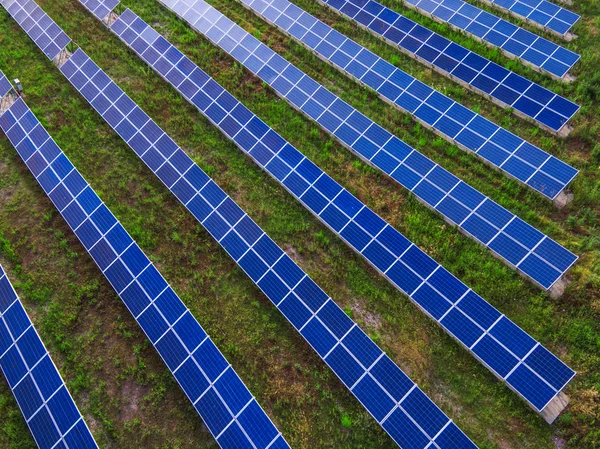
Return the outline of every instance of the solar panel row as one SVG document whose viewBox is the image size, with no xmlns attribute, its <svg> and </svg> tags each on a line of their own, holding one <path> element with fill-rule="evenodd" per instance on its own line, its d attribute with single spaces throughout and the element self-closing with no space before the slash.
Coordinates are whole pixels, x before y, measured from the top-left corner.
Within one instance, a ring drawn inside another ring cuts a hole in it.
<svg viewBox="0 0 600 449">
<path fill-rule="evenodd" d="M 386 276 L 447 330 L 493 369 L 493 355 L 477 345 L 477 341 L 485 338 L 486 328 L 476 317 L 484 308 L 496 316 L 489 324 L 493 344 L 509 351 L 515 339 L 520 340 L 527 335 L 380 218 L 277 134 L 135 14 L 127 9 L 112 25 L 112 30 L 145 60 L 154 65 L 154 69 L 173 85 L 222 131 L 316 215 Z M 285 290 L 272 286 L 272 292 L 277 293 L 275 303 L 285 296 Z M 551 401 L 551 397 L 542 398 L 538 392 L 534 401 Z M 460 330 L 465 326 L 471 329 L 469 337 Z M 537 402 L 538 410 L 544 409 L 546 403 Z M 549 372 L 555 372 L 558 366 L 552 366 Z M 529 350 L 537 350 L 536 343 Z M 499 330 L 509 328 L 508 333 Z M 493 325 L 496 319 L 499 327 Z"/>
<path fill-rule="evenodd" d="M 119 88 L 81 50 L 77 50 L 61 69 L 64 74 L 98 112 L 205 228 L 277 307 L 398 444 L 413 440 L 426 442 L 436 441 L 440 448 L 450 448 L 448 441 L 458 440 L 466 448 L 475 447 L 468 439 L 373 342 L 314 281 L 309 278 L 241 208 L 221 189 Z M 235 113 L 247 116 L 251 112 L 239 106 Z M 431 427 L 426 426 L 431 416 L 435 416 L 436 424 Z"/>
<path fill-rule="evenodd" d="M 166 281 L 115 217 L 64 154 L 20 97 L 0 118 L 0 126 L 40 185 L 123 301 L 175 377 L 221 447 L 229 449 L 238 449 L 242 447 L 281 449 L 289 447 L 279 432 L 215 345 Z M 72 68 L 72 59 L 88 58 L 80 49 L 67 63 Z M 46 427 L 41 432 L 49 432 L 52 428 Z M 14 358 L 11 351 L 4 356 Z"/>
<path fill-rule="evenodd" d="M 51 61 L 69 44 L 70 39 L 48 16 L 34 1 L 30 0 L 26 1 L 4 0 L 0 0 L 0 4 L 5 7 L 10 14 Z"/>
<path fill-rule="evenodd" d="M 486 96 L 490 96 L 495 102 L 514 109 L 517 114 L 527 119 L 535 121 L 548 131 L 559 133 L 579 109 L 578 105 L 475 53 L 461 46 L 372 0 L 365 3 L 360 0 L 323 0 L 324 4 L 330 7 L 335 11 L 352 19 L 377 36 L 381 37 L 407 54 L 427 63 L 439 72 Z M 298 15 L 297 7 L 286 2 L 272 1 L 269 5 L 284 14 L 274 21 L 300 39 L 316 34 L 312 29 L 321 22 L 313 22 L 306 13 Z M 343 65 L 349 56 L 343 47 L 337 46 L 337 54 L 333 54 L 328 58 L 337 59 L 337 65 Z M 388 71 L 397 71 L 394 67 L 384 61 L 376 64 L 384 65 Z M 391 97 L 380 86 L 380 93 L 393 102 L 396 96 Z M 352 73 L 350 61 L 348 60 L 344 69 Z M 330 42 L 320 40 L 322 46 L 327 46 Z M 291 20 L 294 25 L 286 26 Z M 368 77 L 366 71 L 362 78 Z M 269 14 L 267 9 L 262 15 Z M 312 23 L 311 27 L 303 25 Z"/>
<path fill-rule="evenodd" d="M 529 23 L 539 26 L 547 31 L 552 32 L 562 37 L 565 37 L 574 24 L 580 19 L 579 15 L 546 0 L 482 0 L 485 2 L 504 10 L 517 17 L 523 18 Z"/>
<path fill-rule="evenodd" d="M 111 11 L 120 3 L 119 0 L 81 0 L 81 3 L 100 20 L 104 20 Z"/>
<path fill-rule="evenodd" d="M 551 289 L 576 260 L 576 256 L 419 153 L 337 97 L 206 3 L 200 0 L 180 14 L 198 30 L 242 63 L 296 107 L 302 111 L 366 161 L 377 167 L 414 193 L 420 200 L 441 213 L 467 233 L 499 255 L 510 265 L 514 266 L 544 289 Z M 162 58 L 160 48 L 148 50 L 147 60 L 164 75 L 171 65 L 167 54 Z M 562 163 L 555 158 L 555 163 L 547 162 L 546 171 L 553 167 L 553 173 L 558 172 Z M 520 148 L 519 154 L 534 152 L 535 147 L 527 144 Z M 164 3 L 177 11 L 177 7 L 186 3 L 174 1 Z M 510 134 L 503 132 L 496 135 L 499 141 L 505 141 Z M 452 111 L 469 111 L 456 104 Z M 539 171 L 535 179 L 543 179 L 543 174 Z M 513 166 L 521 160 L 513 157 Z M 202 108 L 207 105 L 196 100 Z M 215 116 L 215 122 L 221 121 Z"/>
<path fill-rule="evenodd" d="M 464 107 L 396 67 L 285 0 L 275 0 L 269 5 L 264 0 L 242 0 L 245 5 L 262 17 L 283 29 L 328 62 L 375 91 L 383 98 L 401 109 L 410 113 L 419 121 L 450 141 L 465 149 L 473 152 L 491 165 L 500 169 L 551 199 L 555 198 L 577 174 L 577 170 L 490 121 Z M 564 124 L 564 118 L 545 108 L 538 117 L 550 126 L 555 124 L 558 129 Z M 546 90 L 553 100 L 552 107 L 575 113 L 578 107 Z M 524 102 L 531 108 L 533 103 L 525 98 Z M 538 91 L 540 98 L 544 92 Z"/>
<path fill-rule="evenodd" d="M 579 55 L 567 49 L 470 4 L 462 0 L 406 0 L 404 4 L 415 9 L 439 22 L 447 23 L 454 28 L 463 31 L 492 46 L 500 48 L 506 56 L 516 58 L 538 70 L 560 79 L 565 77 L 579 59 Z"/>
<path fill-rule="evenodd" d="M 87 449 L 98 448 L 89 429 L 76 406 L 48 352 L 42 342 L 1 265 L 0 268 L 0 367 L 16 399 L 25 420 L 39 448 L 44 449 L 56 448 Z M 0 78 L 5 79 L 1 71 Z"/>
</svg>

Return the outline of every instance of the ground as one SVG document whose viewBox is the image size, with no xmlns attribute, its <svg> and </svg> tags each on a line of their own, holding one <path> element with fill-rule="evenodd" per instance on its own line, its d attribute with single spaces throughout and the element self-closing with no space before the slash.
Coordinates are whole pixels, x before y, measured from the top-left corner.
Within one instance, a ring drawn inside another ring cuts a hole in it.
<svg viewBox="0 0 600 449">
<path fill-rule="evenodd" d="M 571 8 L 583 16 L 574 29 L 579 38 L 566 45 L 583 56 L 573 72 L 578 80 L 568 85 L 535 72 L 462 35 L 432 21 L 391 0 L 383 3 L 582 105 L 573 123 L 575 129 L 567 139 L 556 138 L 444 78 L 312 1 L 294 0 L 301 6 L 415 76 L 578 168 L 581 172 L 573 184 L 574 201 L 560 210 L 536 194 L 415 124 L 409 116 L 387 105 L 231 0 L 210 0 L 217 8 L 383 126 L 580 256 L 568 276 L 570 283 L 564 295 L 554 300 L 430 211 L 397 184 L 368 167 L 289 106 L 252 75 L 153 0 L 123 1 L 293 144 L 428 253 L 579 372 L 566 390 L 572 403 L 553 425 L 549 425 L 319 222 L 132 53 L 75 0 L 43 0 L 40 6 L 136 101 L 342 306 L 481 448 L 600 448 L 600 243 L 598 214 L 600 202 L 599 141 L 600 90 L 599 1 L 579 0 Z M 27 102 L 65 152 L 166 277 L 222 351 L 294 448 L 391 448 L 390 439 L 256 287 L 50 63 L 0 7 L 0 68 L 10 79 L 21 78 Z M 214 448 L 218 447 L 135 322 L 4 137 L 0 139 L 0 262 L 6 269 L 101 448 Z M 35 445 L 4 380 L 0 380 L 0 448 L 34 449 Z"/>
</svg>

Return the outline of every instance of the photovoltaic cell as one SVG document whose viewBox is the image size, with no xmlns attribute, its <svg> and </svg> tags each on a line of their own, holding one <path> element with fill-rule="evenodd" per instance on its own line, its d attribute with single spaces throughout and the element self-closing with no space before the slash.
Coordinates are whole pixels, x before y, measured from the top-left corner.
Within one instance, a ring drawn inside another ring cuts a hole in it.
<svg viewBox="0 0 600 449">
<path fill-rule="evenodd" d="M 377 36 L 381 37 L 407 54 L 433 66 L 436 70 L 466 85 L 484 95 L 492 97 L 496 102 L 512 108 L 520 115 L 537 123 L 552 132 L 559 132 L 579 109 L 578 105 L 461 46 L 372 0 L 322 0 L 331 9 L 354 20 Z M 311 17 L 306 12 L 298 14 L 298 7 L 288 2 L 274 1 L 269 6 L 284 14 L 274 21 L 284 24 L 286 33 L 293 32 L 301 39 L 314 33 L 305 24 L 315 26 L 318 22 L 307 20 L 302 16 Z M 452 118 L 442 113 L 452 100 L 440 97 L 436 94 L 436 98 L 425 104 L 436 111 L 425 123 L 446 134 L 444 130 L 449 127 L 448 120 L 452 123 Z M 389 80 L 378 88 L 378 93 L 394 103 L 402 87 Z M 353 56 L 338 46 L 338 51 L 328 58 L 333 63 L 342 68 L 349 66 Z M 372 68 L 381 76 L 394 72 L 401 73 L 403 78 L 409 79 L 407 75 L 379 57 L 377 67 Z M 487 138 L 485 131 L 493 132 L 496 125 L 489 127 L 490 121 L 480 122 L 478 134 Z M 248 0 L 243 0 L 244 4 L 255 5 Z M 437 119 L 438 125 L 429 123 Z M 463 127 L 457 123 L 458 128 Z"/>
<path fill-rule="evenodd" d="M 39 183 L 123 301 L 169 368 L 221 447 L 235 449 L 245 445 L 264 448 L 269 444 L 289 447 L 279 432 L 208 336 L 155 267 L 58 147 L 20 97 L 0 118 L 0 126 Z M 95 446 L 69 442 L 69 430 L 80 420 L 72 410 L 74 406 L 67 392 L 61 397 L 54 395 L 49 400 L 48 411 L 44 410 L 27 420 L 33 433 L 43 434 L 41 448 L 51 448 L 59 438 L 65 438 L 68 447 L 78 448 Z M 18 343 L 6 350 L 0 361 L 9 368 L 5 373 L 11 387 L 15 390 L 33 366 L 20 359 L 27 358 L 27 352 L 17 353 Z M 33 144 L 34 154 L 20 152 L 20 143 L 35 132 L 41 137 Z M 7 317 L 14 307 L 23 308 L 16 302 L 2 317 L 8 327 L 23 329 L 25 317 L 11 321 Z M 78 61 L 84 64 L 90 59 L 78 49 L 69 61 Z M 57 150 L 51 157 L 45 151 L 49 143 Z M 225 436 L 235 432 L 240 440 L 232 441 Z M 25 331 L 19 331 L 18 339 L 24 340 Z M 83 443 L 85 435 L 77 433 Z M 89 63 L 87 69 L 97 72 Z M 4 324 L 0 320 L 0 333 Z M 36 125 L 29 131 L 31 123 Z"/>
<path fill-rule="evenodd" d="M 102 20 L 121 2 L 118 0 L 81 0 L 81 3 L 97 17 Z"/>
<path fill-rule="evenodd" d="M 566 36 L 572 27 L 580 18 L 580 16 L 564 8 L 546 0 L 483 0 L 487 3 L 504 10 L 515 16 L 523 19 L 532 24 L 540 27 L 547 31 L 552 32 L 562 37 Z"/>
<path fill-rule="evenodd" d="M 209 5 L 200 0 L 179 10 L 184 12 L 179 14 L 213 42 L 218 45 L 273 87 L 276 92 L 319 124 L 365 161 L 379 168 L 413 193 L 423 202 L 443 215 L 462 230 L 499 255 L 509 264 L 514 266 L 544 289 L 549 290 L 576 260 L 576 256 L 530 226 L 397 138 L 333 94 Z M 520 171 L 530 171 L 532 180 L 545 179 L 550 183 L 550 177 L 527 164 L 518 156 L 526 150 L 538 151 L 535 147 L 500 128 L 495 131 L 483 146 L 486 150 L 504 153 L 508 163 Z M 199 92 L 201 86 L 196 86 L 191 101 L 217 124 L 225 116 L 214 113 L 224 109 L 209 105 L 216 94 Z M 474 125 L 484 123 L 484 119 L 456 103 L 447 104 L 448 114 L 460 121 Z M 173 71 L 166 58 L 152 59 L 161 52 L 151 47 L 144 55 L 147 61 L 168 80 Z M 433 99 L 441 98 L 419 81 L 412 82 L 402 97 L 415 99 L 424 94 Z M 537 235 L 539 243 L 547 240 L 550 245 L 561 249 L 557 258 L 542 255 L 538 246 L 529 246 L 529 237 Z M 547 155 L 544 163 L 537 161 L 541 168 L 556 175 L 567 165 Z M 321 218 L 331 213 L 331 209 L 318 210 L 318 198 L 310 190 L 308 203 Z M 276 159 L 271 163 L 264 164 L 280 182 L 287 173 L 276 172 L 281 165 Z M 300 197 L 295 175 L 283 182 L 290 190 Z M 472 139 L 484 139 L 466 129 L 459 134 Z M 246 141 L 237 136 L 233 139 L 242 147 L 253 144 L 254 140 Z M 517 154 L 510 156 L 496 144 L 507 146 Z M 173 10 L 183 3 L 164 3 Z M 265 68 L 276 75 L 275 79 L 265 76 Z M 496 216 L 508 217 L 508 223 L 500 223 Z M 514 232 L 527 227 L 529 232 Z M 334 230 L 339 231 L 339 226 L 331 224 Z M 328 121 L 335 122 L 332 129 Z M 159 45 L 168 45 L 159 40 Z M 119 35 L 121 30 L 113 28 Z"/>
<path fill-rule="evenodd" d="M 0 268 L 0 366 L 16 399 L 25 420 L 39 448 L 48 449 L 55 447 L 64 447 L 81 449 L 98 448 L 89 429 L 71 397 L 59 372 L 46 349 L 1 265 Z M 0 71 L 0 83 L 7 80 Z"/>
<path fill-rule="evenodd" d="M 491 46 L 500 48 L 506 56 L 518 59 L 535 69 L 546 73 L 557 78 L 563 78 L 571 69 L 580 58 L 580 55 L 485 11 L 462 0 L 406 0 L 405 5 L 433 18 L 439 22 L 448 23 L 451 27 L 467 33 Z"/>
<path fill-rule="evenodd" d="M 3 77 L 0 77 L 0 98 L 6 95 L 12 88 L 11 84 L 5 76 L 1 76 Z"/>
<path fill-rule="evenodd" d="M 56 57 L 69 43 L 70 39 L 47 15 L 33 0 L 0 0 L 0 4 L 4 7 L 49 59 Z"/>
<path fill-rule="evenodd" d="M 478 311 L 488 309 L 502 315 L 366 207 L 319 168 L 302 155 L 182 54 L 163 76 L 168 80 L 173 72 L 184 66 L 189 69 L 189 79 L 203 80 L 192 89 L 194 96 L 186 98 L 193 103 L 200 93 L 229 112 L 217 122 L 209 115 L 210 101 L 204 105 L 203 114 L 227 134 L 224 124 L 235 119 L 237 134 L 228 136 L 238 143 L 236 136 L 245 131 L 253 139 L 246 139 L 248 146 L 238 142 L 239 147 L 277 179 L 279 171 L 272 167 L 279 167 L 286 175 L 279 181 L 329 227 L 339 232 L 341 236 L 399 287 L 428 312 L 428 304 L 435 304 L 438 312 L 446 305 L 475 329 L 478 338 L 485 333 L 484 329 L 494 328 L 495 321 L 477 323 L 478 315 L 472 320 L 455 304 L 462 299 L 475 298 L 465 303 Z M 335 346 L 336 338 L 347 338 L 346 351 L 356 349 L 355 358 L 366 367 L 370 363 L 360 362 L 377 356 L 381 352 L 374 346 L 366 353 L 364 348 L 369 346 L 370 340 L 353 330 L 353 324 L 316 284 L 311 281 L 273 242 L 266 246 L 266 236 L 230 235 L 221 238 L 221 243 L 267 295 L 302 333 L 349 387 L 357 375 L 360 367 L 349 360 L 344 352 L 331 352 L 333 361 L 326 356 Z M 157 55 L 173 54 L 179 51 L 132 12 L 127 9 L 111 27 L 133 49 L 140 46 L 138 40 L 151 35 L 147 49 L 139 55 L 156 68 L 157 59 L 148 58 L 154 48 Z M 443 322 L 443 312 L 430 314 L 469 348 L 477 339 L 469 342 Z M 260 163 L 255 151 L 261 146 L 271 154 Z M 509 345 L 518 333 L 514 325 L 512 336 L 496 332 Z M 244 253 L 246 243 L 254 246 L 256 254 Z M 379 413 L 362 401 L 376 419 Z M 310 318 L 315 311 L 320 321 L 313 323 Z M 405 283 L 408 276 L 414 279 L 414 284 Z M 293 192 L 299 184 L 304 192 Z M 184 80 L 176 87 L 181 93 Z M 329 329 L 330 333 L 322 333 L 323 326 Z M 270 265 L 274 273 L 266 269 Z"/>
</svg>

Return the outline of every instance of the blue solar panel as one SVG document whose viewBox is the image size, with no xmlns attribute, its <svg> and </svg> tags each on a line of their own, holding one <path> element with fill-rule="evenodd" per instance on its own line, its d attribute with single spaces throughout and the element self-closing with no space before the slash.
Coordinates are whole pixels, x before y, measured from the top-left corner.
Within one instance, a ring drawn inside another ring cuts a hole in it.
<svg viewBox="0 0 600 449">
<path fill-rule="evenodd" d="M 237 429 L 240 435 L 246 435 L 245 443 L 263 447 L 270 443 L 289 447 L 274 425 L 189 311 L 142 251 L 61 151 L 55 159 L 45 159 L 40 147 L 36 147 L 36 153 L 27 157 L 19 153 L 38 181 L 136 319 L 207 424 L 214 419 L 216 406 L 222 411 L 219 417 L 222 429 Z M 16 388 L 32 367 L 27 354 L 20 346 L 26 339 L 27 318 L 19 302 L 14 302 L 1 316 L 18 343 L 9 347 L 0 358 L 6 376 L 20 403 L 31 397 L 31 387 L 21 393 Z M 41 433 L 40 448 L 52 448 L 59 437 L 67 440 L 68 432 L 80 418 L 66 391 L 60 396 L 54 395 L 47 405 L 49 413 L 43 412 L 27 419 L 33 434 Z M 0 126 L 18 150 L 20 134 L 13 131 L 14 127 L 23 129 L 31 118 L 28 108 L 20 97 L 0 118 Z M 223 376 L 231 382 L 235 391 L 226 394 L 219 391 L 219 385 L 210 383 Z M 241 447 L 224 439 L 221 432 L 212 433 L 221 447 L 235 449 Z M 82 444 L 87 440 L 79 432 L 71 441 L 72 447 L 95 447 Z M 79 60 L 85 63 L 90 59 L 78 49 L 69 62 Z M 38 121 L 35 128 L 51 142 L 51 138 Z M 40 181 L 45 173 L 53 173 L 48 183 Z M 201 401 L 209 395 L 214 399 L 207 407 Z M 0 319 L 0 336 L 5 334 L 4 324 Z M 75 184 L 69 181 L 75 176 L 81 181 Z M 59 201 L 55 194 L 59 189 L 63 198 Z M 34 349 L 30 343 L 26 349 L 32 354 Z M 4 285 L 0 291 L 12 293 Z M 10 299 L 0 299 L 0 304 L 6 304 Z M 45 357 L 37 351 L 36 360 Z M 242 412 L 239 405 L 242 397 L 244 401 Z M 264 445 L 265 435 L 272 438 Z M 244 420 L 252 412 L 253 418 Z M 0 349 L 6 344 L 0 340 Z M 178 374 L 185 364 L 184 373 Z"/>
<path fill-rule="evenodd" d="M 81 0 L 81 3 L 97 17 L 101 20 L 105 19 L 106 17 L 120 2 L 119 0 Z"/>
<path fill-rule="evenodd" d="M 42 342 L 1 265 L 0 268 L 0 366 L 23 414 L 25 420 L 38 446 L 42 449 L 51 448 L 77 441 L 76 448 L 98 448 L 90 431 L 77 408 L 48 352 Z M 6 79 L 0 71 L 0 83 Z"/>
<path fill-rule="evenodd" d="M 516 58 L 535 69 L 546 73 L 557 78 L 563 78 L 580 58 L 579 55 L 567 49 L 468 3 L 462 0 L 407 0 L 404 4 L 440 22 L 447 23 L 454 28 L 467 33 L 491 46 L 500 48 L 506 56 Z M 353 0 L 359 4 L 360 0 Z"/>
<path fill-rule="evenodd" d="M 5 96 L 12 88 L 12 86 L 6 77 L 2 76 L 1 78 L 0 76 L 0 98 Z"/>
<path fill-rule="evenodd" d="M 431 66 L 436 70 L 507 107 L 511 107 L 519 116 L 535 121 L 550 132 L 559 132 L 579 109 L 578 105 L 457 44 L 372 0 L 360 3 L 353 0 L 324 0 L 325 4 L 335 11 L 356 21 L 365 28 L 407 54 Z M 454 102 L 436 92 L 424 107 L 414 112 L 419 119 L 450 138 L 456 137 L 461 126 L 444 113 Z M 306 14 L 298 16 L 297 7 L 287 2 L 271 2 L 270 7 L 282 13 L 274 23 L 285 24 L 285 31 L 303 39 L 312 32 L 300 22 Z M 380 60 L 372 71 L 367 71 L 359 81 L 372 84 L 369 74 L 380 74 L 386 79 L 392 72 L 408 76 L 384 60 Z M 394 103 L 404 88 L 389 80 L 379 84 L 378 93 Z M 342 44 L 334 54 L 327 59 L 340 68 L 350 67 L 351 58 Z M 487 139 L 495 130 L 496 126 L 478 117 L 477 132 Z M 257 2 L 242 0 L 254 9 Z M 311 22 L 313 27 L 322 22 Z M 541 155 L 547 154 L 536 150 Z"/>
<path fill-rule="evenodd" d="M 177 64 L 172 64 L 168 74 L 182 66 L 194 69 L 190 73 L 203 81 L 193 90 L 209 98 L 214 95 L 214 104 L 227 104 L 228 114 L 217 126 L 226 133 L 224 124 L 236 117 L 245 117 L 237 123 L 238 135 L 247 129 L 248 136 L 257 133 L 247 148 L 238 142 L 239 147 L 253 157 L 253 148 L 262 143 L 275 151 L 266 161 L 258 163 L 276 178 L 278 173 L 270 168 L 277 160 L 280 167 L 285 167 L 286 176 L 280 179 L 293 192 L 293 185 L 303 184 L 303 192 L 294 194 L 329 227 L 341 231 L 341 237 L 353 236 L 346 240 L 400 288 L 421 306 L 435 313 L 430 313 L 468 347 L 474 342 L 462 337 L 460 329 L 455 332 L 441 319 L 447 308 L 454 304 L 454 311 L 482 334 L 493 328 L 496 320 L 489 323 L 474 323 L 455 303 L 474 296 L 481 304 L 475 312 L 490 314 L 497 311 L 380 218 L 261 121 L 186 57 L 182 57 Z M 220 243 L 279 308 L 290 321 L 327 361 L 337 339 L 341 339 L 344 344 L 364 366 L 368 366 L 380 351 L 361 333 L 357 335 L 352 323 L 314 282 L 309 279 L 266 235 L 244 231 L 252 221 L 235 214 L 229 219 L 222 207 L 228 203 L 223 194 L 217 196 L 216 203 L 222 204 L 217 209 L 223 219 Z M 143 38 L 151 28 L 131 11 L 127 9 L 111 27 L 134 49 L 136 40 Z M 174 46 L 156 34 L 140 57 L 146 60 L 154 47 L 159 59 L 151 60 L 151 64 L 160 60 L 159 46 L 164 55 Z M 329 364 L 349 386 L 358 369 L 356 365 L 338 362 Z M 240 235 L 226 233 L 230 222 Z M 320 198 L 315 209 L 306 198 Z M 178 198 L 189 206 L 189 196 Z M 498 334 L 503 338 L 514 339 L 514 335 Z M 318 321 L 311 320 L 312 313 L 317 313 Z M 408 276 L 414 278 L 414 283 L 406 283 Z M 345 353 L 336 352 L 336 357 L 343 358 Z M 292 184 L 285 183 L 293 177 L 297 180 Z M 479 305 L 472 298 L 468 305 Z M 502 215 L 497 209 L 494 216 Z M 376 418 L 378 412 L 370 410 Z"/>
<path fill-rule="evenodd" d="M 47 15 L 33 0 L 0 0 L 0 4 L 4 7 L 49 59 L 54 59 L 67 45 L 71 40 Z"/>
<path fill-rule="evenodd" d="M 567 37 L 571 28 L 580 18 L 580 16 L 564 8 L 546 0 L 483 0 L 487 3 L 504 10 L 515 16 L 523 19 L 529 23 L 540 27 L 547 31 L 554 33 L 562 37 Z"/>
<path fill-rule="evenodd" d="M 239 48 L 245 49 L 245 59 L 237 59 L 260 76 L 264 65 L 281 74 L 270 84 L 281 95 L 309 116 L 317 109 L 339 118 L 339 124 L 332 134 L 367 162 L 378 167 L 416 195 L 420 200 L 441 213 L 462 230 L 493 251 L 510 265 L 515 267 L 547 291 L 563 276 L 566 265 L 528 245 L 530 236 L 539 231 L 506 233 L 504 227 L 494 219 L 498 213 L 508 217 L 510 224 L 522 221 L 433 162 L 363 115 L 287 62 L 272 50 L 215 10 L 211 24 L 204 16 L 197 20 L 195 16 L 206 10 L 203 3 L 197 2 L 185 15 L 204 28 L 196 28 L 208 37 L 215 34 L 221 36 L 218 45 L 229 39 L 240 43 L 230 52 L 235 58 Z M 256 158 L 270 173 L 310 207 L 336 231 L 344 233 L 344 221 L 331 207 L 325 208 L 324 199 L 332 199 L 319 182 L 307 190 L 312 181 L 301 174 L 297 176 L 286 167 L 295 165 L 287 161 L 288 153 L 300 153 L 289 150 L 276 159 L 271 156 L 267 164 Z M 485 129 L 493 125 L 496 129 L 483 148 L 494 147 L 509 155 L 495 145 L 504 145 L 514 153 L 506 162 L 513 164 L 520 173 L 526 168 L 537 170 L 518 158 L 524 148 L 536 148 L 456 103 L 452 103 L 447 113 L 457 120 Z M 133 31 L 125 32 L 124 24 L 120 24 L 112 29 L 160 73 L 156 65 L 176 66 L 167 62 L 153 46 L 169 47 L 162 37 L 155 37 L 155 42 L 144 52 L 137 51 L 135 41 L 144 39 Z M 187 98 L 210 118 L 211 103 L 223 90 L 220 86 L 215 93 L 201 88 L 209 75 L 203 74 L 201 83 L 195 87 L 196 96 Z M 439 99 L 429 87 L 415 80 L 407 82 L 410 86 L 401 97 L 426 96 Z M 233 138 L 238 145 L 255 158 L 254 142 L 259 138 L 239 137 L 253 134 L 242 128 Z M 545 153 L 544 163 L 538 160 L 538 172 L 554 166 L 551 162 L 554 158 Z M 355 52 L 367 59 L 382 62 L 379 58 L 363 48 Z M 283 79 L 295 86 L 286 94 L 276 82 Z M 253 68 L 251 62 L 254 55 L 270 62 Z M 225 112 L 217 122 L 227 134 Z M 537 233 L 540 242 L 548 240 L 553 245 L 558 245 L 546 236 Z M 262 138 L 265 142 L 276 133 L 272 131 Z M 570 252 L 571 264 L 578 258 Z M 465 136 L 469 131 L 466 127 L 459 136 Z M 205 98 L 200 106 L 196 100 L 199 97 Z M 557 160 L 566 171 L 570 167 Z M 528 257 L 532 249 L 536 259 Z M 520 253 L 522 257 L 515 261 L 515 255 Z M 355 242 L 362 237 L 353 235 Z M 219 26 L 229 30 L 227 35 Z M 281 144 L 271 152 L 279 151 Z M 556 189 L 551 196 L 559 194 Z M 170 82 L 169 76 L 162 75 Z"/>
</svg>

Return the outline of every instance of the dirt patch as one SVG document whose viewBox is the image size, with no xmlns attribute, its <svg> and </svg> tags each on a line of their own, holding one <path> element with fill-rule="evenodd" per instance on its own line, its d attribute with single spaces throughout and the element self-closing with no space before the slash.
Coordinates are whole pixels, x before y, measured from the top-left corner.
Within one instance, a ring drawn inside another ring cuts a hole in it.
<svg viewBox="0 0 600 449">
<path fill-rule="evenodd" d="M 382 346 L 390 350 L 392 359 L 396 361 L 400 367 L 407 375 L 419 378 L 428 375 L 431 365 L 431 361 L 428 357 L 428 353 L 427 349 L 431 343 L 429 336 L 426 331 L 417 328 L 411 335 L 407 335 L 406 338 L 398 339 L 390 336 L 394 334 L 385 329 L 387 325 L 378 314 L 370 312 L 367 308 L 363 299 L 357 298 L 352 298 L 350 305 L 352 311 L 353 317 L 367 333 L 375 333 L 381 337 Z"/>
<path fill-rule="evenodd" d="M 121 390 L 121 398 L 120 417 L 123 422 L 128 422 L 139 416 L 140 405 L 144 397 L 147 392 L 147 388 L 139 385 L 133 381 L 127 380 L 122 383 Z"/>
<path fill-rule="evenodd" d="M 13 195 L 14 193 L 14 187 L 12 186 L 6 186 L 0 189 L 0 203 L 2 204 L 6 204 Z M 0 167 L 0 176 L 4 176 L 1 169 L 1 164 Z"/>
<path fill-rule="evenodd" d="M 15 185 L 10 181 L 11 173 L 11 169 L 6 162 L 0 160 L 0 204 L 7 205 L 10 200 L 11 200 L 15 193 Z"/>
<path fill-rule="evenodd" d="M 305 397 L 307 393 L 305 386 L 306 384 L 306 380 L 302 374 L 294 365 L 284 363 L 281 359 L 278 368 L 274 370 L 268 370 L 273 372 L 272 381 L 270 387 L 272 389 L 273 397 L 286 397 L 290 399 L 301 397 Z"/>
<path fill-rule="evenodd" d="M 600 403 L 600 392 L 592 388 L 590 389 L 583 389 L 573 393 L 569 407 L 571 411 L 574 415 L 583 415 L 593 417 L 600 420 L 600 412 L 598 406 Z"/>
<path fill-rule="evenodd" d="M 300 266 L 304 266 L 306 262 L 306 258 L 300 254 L 298 252 L 295 247 L 294 247 L 290 244 L 285 244 L 283 247 L 284 252 L 294 261 Z"/>
<path fill-rule="evenodd" d="M 431 359 L 426 349 L 430 344 L 430 340 L 426 332 L 422 331 L 418 331 L 413 341 L 402 341 L 386 339 L 386 345 L 395 355 L 394 359 L 400 367 L 409 377 L 420 378 L 426 377 L 431 371 Z"/>
<path fill-rule="evenodd" d="M 91 413 L 85 413 L 84 418 L 90 429 L 93 434 L 100 432 L 101 424 Z M 75 399 L 78 407 L 82 412 L 88 409 L 90 401 L 90 398 L 88 392 L 79 393 Z"/>
<path fill-rule="evenodd" d="M 363 322 L 367 328 L 378 333 L 382 326 L 381 318 L 376 314 L 370 312 L 366 310 L 365 301 L 362 299 L 352 297 L 350 307 L 355 318 Z"/>
<path fill-rule="evenodd" d="M 553 436 L 552 439 L 554 446 L 557 449 L 564 449 L 566 448 L 567 442 L 565 439 L 558 436 Z"/>
<path fill-rule="evenodd" d="M 588 161 L 589 159 L 590 145 L 582 138 L 578 136 L 573 136 L 569 139 L 568 146 L 568 151 L 569 155 L 574 156 L 579 159 L 583 161 Z"/>
<path fill-rule="evenodd" d="M 432 398 L 436 404 L 440 405 L 444 409 L 448 409 L 452 410 L 451 416 L 459 416 L 463 415 L 464 411 L 463 407 L 459 404 L 460 400 L 453 393 L 449 387 L 445 384 L 440 383 L 436 383 L 436 391 L 438 392 L 432 394 Z"/>
<path fill-rule="evenodd" d="M 290 49 L 287 44 L 286 40 L 289 39 L 286 35 L 279 31 L 275 28 L 269 26 L 269 29 L 261 33 L 260 40 L 264 43 L 272 48 L 276 53 L 283 54 Z"/>
<path fill-rule="evenodd" d="M 499 440 L 498 443 L 498 447 L 501 449 L 513 449 L 513 447 L 508 441 L 504 440 Z"/>
<path fill-rule="evenodd" d="M 89 414 L 88 413 L 85 417 L 86 424 L 87 424 L 93 434 L 97 434 L 100 432 L 101 424 L 95 419 L 93 415 Z"/>
</svg>

